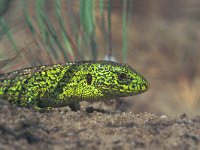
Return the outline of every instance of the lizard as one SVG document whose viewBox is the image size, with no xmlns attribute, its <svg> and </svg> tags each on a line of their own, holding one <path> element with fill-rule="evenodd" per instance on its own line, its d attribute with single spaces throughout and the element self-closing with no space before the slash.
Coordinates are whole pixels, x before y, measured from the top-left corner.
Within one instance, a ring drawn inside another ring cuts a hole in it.
<svg viewBox="0 0 200 150">
<path fill-rule="evenodd" d="M 35 110 L 45 110 L 58 107 L 69 106 L 74 106 L 77 102 L 86 101 L 100 101 L 107 100 L 120 97 L 125 97 L 134 95 L 139 94 L 146 91 L 149 87 L 149 83 L 142 75 L 137 72 L 130 66 L 126 64 L 109 61 L 105 61 L 81 61 L 63 64 L 45 65 L 28 68 L 23 69 L 3 74 L 0 74 L 0 98 L 9 101 L 9 103 L 23 107 L 33 108 Z"/>
</svg>

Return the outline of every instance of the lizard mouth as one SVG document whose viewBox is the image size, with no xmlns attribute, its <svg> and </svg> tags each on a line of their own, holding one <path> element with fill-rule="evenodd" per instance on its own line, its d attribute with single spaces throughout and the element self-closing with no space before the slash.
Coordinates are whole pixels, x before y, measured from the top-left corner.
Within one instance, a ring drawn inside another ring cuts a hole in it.
<svg viewBox="0 0 200 150">
<path fill-rule="evenodd" d="M 145 80 L 144 82 L 140 84 L 141 90 L 141 92 L 145 92 L 146 91 L 150 88 L 150 84 Z"/>
</svg>

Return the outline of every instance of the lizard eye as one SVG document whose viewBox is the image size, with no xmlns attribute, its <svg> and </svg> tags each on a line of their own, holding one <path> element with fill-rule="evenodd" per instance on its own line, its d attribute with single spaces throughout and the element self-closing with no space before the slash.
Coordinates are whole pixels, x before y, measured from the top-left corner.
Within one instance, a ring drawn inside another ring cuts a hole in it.
<svg viewBox="0 0 200 150">
<path fill-rule="evenodd" d="M 119 80 L 122 80 L 126 79 L 126 74 L 124 73 L 120 73 L 118 76 Z"/>
</svg>

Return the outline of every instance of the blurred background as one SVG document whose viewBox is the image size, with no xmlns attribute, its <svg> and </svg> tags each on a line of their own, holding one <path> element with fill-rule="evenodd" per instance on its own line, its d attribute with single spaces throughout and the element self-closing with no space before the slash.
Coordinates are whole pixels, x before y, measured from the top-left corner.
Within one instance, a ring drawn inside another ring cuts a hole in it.
<svg viewBox="0 0 200 150">
<path fill-rule="evenodd" d="M 200 29 L 200 2 L 197 0 L 167 0 L 169 1 L 153 0 L 149 1 L 143 0 L 75 0 L 28 0 L 0 0 L 0 73 L 3 73 L 27 67 L 39 65 L 69 62 L 83 60 L 95 60 L 110 59 L 119 62 L 127 63 L 143 75 L 149 80 L 151 87 L 146 93 L 132 97 L 125 98 L 124 101 L 128 104 L 125 111 L 131 111 L 137 113 L 144 112 L 148 112 L 160 114 L 166 114 L 170 116 L 178 115 L 185 113 L 191 116 L 199 114 L 200 98 Z"/>
</svg>

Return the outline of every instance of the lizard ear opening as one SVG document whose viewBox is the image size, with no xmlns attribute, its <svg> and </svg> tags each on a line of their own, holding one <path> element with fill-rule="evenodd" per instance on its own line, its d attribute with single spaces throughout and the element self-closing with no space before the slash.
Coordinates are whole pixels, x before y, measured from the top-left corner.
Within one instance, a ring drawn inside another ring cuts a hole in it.
<svg viewBox="0 0 200 150">
<path fill-rule="evenodd" d="M 86 76 L 87 84 L 90 85 L 91 85 L 92 81 L 92 75 L 88 73 Z"/>
</svg>

